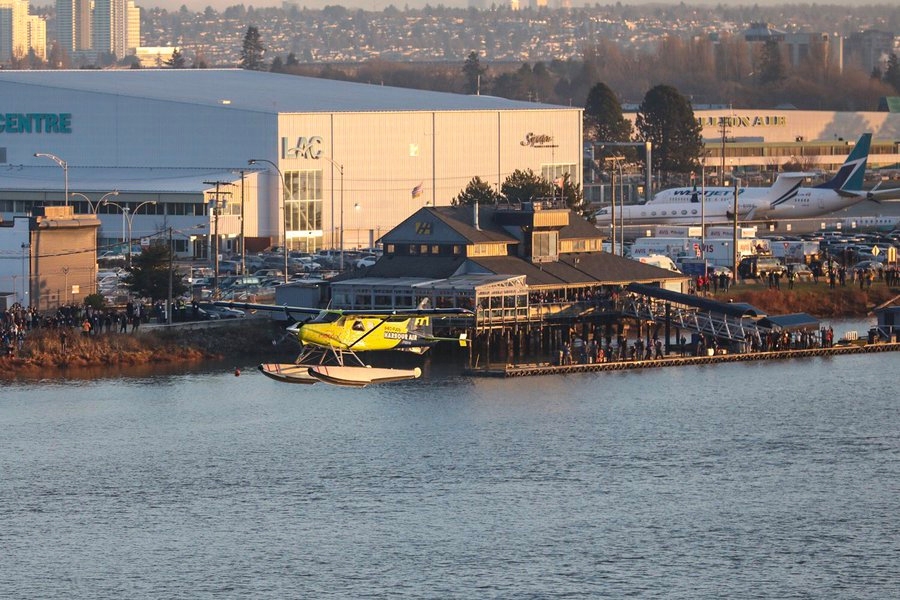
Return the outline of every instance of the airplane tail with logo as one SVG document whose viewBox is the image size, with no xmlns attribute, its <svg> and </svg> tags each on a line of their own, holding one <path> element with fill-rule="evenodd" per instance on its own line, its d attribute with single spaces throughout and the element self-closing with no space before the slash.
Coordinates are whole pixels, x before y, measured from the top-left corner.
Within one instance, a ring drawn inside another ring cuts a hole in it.
<svg viewBox="0 0 900 600">
<path fill-rule="evenodd" d="M 872 137 L 872 133 L 865 133 L 859 139 L 849 155 L 834 177 L 828 181 L 814 187 L 821 189 L 832 189 L 839 193 L 844 192 L 858 194 L 863 188 L 863 181 Z"/>
</svg>

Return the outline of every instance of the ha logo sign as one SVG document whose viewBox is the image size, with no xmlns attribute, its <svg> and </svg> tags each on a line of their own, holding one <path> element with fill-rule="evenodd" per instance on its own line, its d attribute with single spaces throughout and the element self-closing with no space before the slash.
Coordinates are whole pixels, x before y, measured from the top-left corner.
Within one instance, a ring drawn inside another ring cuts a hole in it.
<svg viewBox="0 0 900 600">
<path fill-rule="evenodd" d="M 281 140 L 281 159 L 299 158 L 318 159 L 322 154 L 322 145 L 323 141 L 320 136 L 311 136 L 309 137 L 298 137 L 295 143 L 284 136 Z"/>
</svg>

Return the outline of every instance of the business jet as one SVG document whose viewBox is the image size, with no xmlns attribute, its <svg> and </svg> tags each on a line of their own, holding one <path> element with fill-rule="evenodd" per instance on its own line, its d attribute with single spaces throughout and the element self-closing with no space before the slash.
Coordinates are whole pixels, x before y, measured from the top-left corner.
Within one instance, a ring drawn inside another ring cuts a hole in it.
<svg viewBox="0 0 900 600">
<path fill-rule="evenodd" d="M 803 182 L 815 173 L 781 173 L 770 188 L 738 187 L 737 211 L 740 221 L 758 221 L 815 217 L 845 208 L 866 200 L 876 201 L 900 198 L 900 188 L 881 190 L 863 190 L 862 187 L 872 134 L 867 133 L 862 135 L 841 167 L 832 179 L 814 187 L 803 187 Z M 689 225 L 730 223 L 734 220 L 735 188 L 723 187 L 711 187 L 700 190 L 695 186 L 661 191 L 645 204 L 620 207 L 615 221 L 630 225 L 669 224 Z M 595 214 L 597 227 L 609 226 L 612 216 L 612 207 L 604 207 Z"/>
</svg>

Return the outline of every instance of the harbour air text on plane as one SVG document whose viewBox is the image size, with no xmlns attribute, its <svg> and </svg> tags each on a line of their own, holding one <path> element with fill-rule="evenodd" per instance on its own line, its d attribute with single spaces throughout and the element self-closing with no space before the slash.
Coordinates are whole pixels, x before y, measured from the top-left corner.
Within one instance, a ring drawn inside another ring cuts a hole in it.
<svg viewBox="0 0 900 600">
<path fill-rule="evenodd" d="M 866 200 L 887 200 L 900 198 L 900 189 L 863 190 L 863 182 L 872 134 L 868 133 L 862 135 L 834 177 L 822 184 L 812 187 L 803 187 L 805 180 L 815 174 L 782 172 L 771 187 L 737 187 L 737 216 L 744 221 L 758 220 L 797 219 L 821 216 L 856 204 Z M 708 224 L 730 222 L 734 219 L 735 187 L 710 187 L 701 189 L 694 186 L 664 190 L 644 204 L 618 207 L 615 216 L 616 221 L 627 225 L 666 224 L 697 225 L 703 220 Z M 601 227 L 610 224 L 614 211 L 612 207 L 604 207 L 595 213 L 596 224 Z"/>
</svg>

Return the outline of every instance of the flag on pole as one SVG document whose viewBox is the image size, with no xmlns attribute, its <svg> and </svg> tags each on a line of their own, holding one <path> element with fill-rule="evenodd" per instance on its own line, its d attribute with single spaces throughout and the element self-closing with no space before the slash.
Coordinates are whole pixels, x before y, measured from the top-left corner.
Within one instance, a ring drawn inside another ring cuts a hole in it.
<svg viewBox="0 0 900 600">
<path fill-rule="evenodd" d="M 419 197 L 422 196 L 423 192 L 423 182 L 420 182 L 419 184 L 414 187 L 411 191 L 411 195 L 414 199 Z"/>
</svg>

